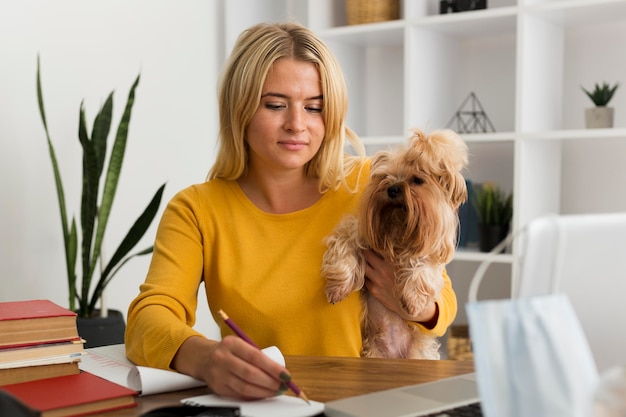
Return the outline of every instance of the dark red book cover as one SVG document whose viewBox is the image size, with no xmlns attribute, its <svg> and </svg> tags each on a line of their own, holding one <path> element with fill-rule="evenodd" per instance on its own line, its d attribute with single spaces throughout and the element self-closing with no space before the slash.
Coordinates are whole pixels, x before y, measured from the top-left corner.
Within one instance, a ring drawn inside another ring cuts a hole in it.
<svg viewBox="0 0 626 417">
<path fill-rule="evenodd" d="M 76 322 L 76 314 L 70 310 L 60 306 L 49 300 L 26 300 L 23 301 L 0 302 L 0 349 L 4 347 L 12 347 L 51 342 L 65 341 L 79 338 Z"/>
<path fill-rule="evenodd" d="M 43 416 L 51 412 L 60 416 L 75 416 L 86 415 L 109 410 L 136 406 L 135 397 L 137 392 L 87 372 L 82 372 L 78 374 L 56 377 L 2 386 L 0 390 L 5 391 L 33 410 L 37 411 Z"/>
<path fill-rule="evenodd" d="M 60 306 L 49 300 L 28 300 L 22 301 L 0 302 L 0 321 L 11 320 L 18 320 L 40 318 L 64 316 L 76 316 L 76 314 L 70 310 Z"/>
</svg>

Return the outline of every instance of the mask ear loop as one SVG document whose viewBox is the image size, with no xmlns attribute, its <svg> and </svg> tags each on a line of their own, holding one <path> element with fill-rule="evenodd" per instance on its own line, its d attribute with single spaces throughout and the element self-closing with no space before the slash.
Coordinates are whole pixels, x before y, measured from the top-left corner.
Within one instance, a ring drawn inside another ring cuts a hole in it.
<svg viewBox="0 0 626 417">
<path fill-rule="evenodd" d="M 497 255 L 508 245 L 520 236 L 526 233 L 529 225 L 527 224 L 509 233 L 506 238 L 489 252 L 485 260 L 483 260 L 477 269 L 470 283 L 468 294 L 468 302 L 476 302 L 479 288 L 485 273 L 491 264 L 497 259 Z M 555 226 L 558 241 L 555 265 L 553 263 L 551 291 L 556 292 L 559 284 L 563 261 L 565 254 L 565 242 L 564 231 L 561 224 L 557 220 L 557 215 L 550 215 Z"/>
<path fill-rule="evenodd" d="M 557 243 L 557 251 L 552 269 L 551 292 L 553 295 L 559 291 L 562 275 L 562 271 L 564 263 L 567 242 L 566 235 L 566 231 L 561 222 L 557 221 L 556 217 L 552 219 L 555 228 Z"/>
<path fill-rule="evenodd" d="M 518 236 L 526 230 L 526 225 L 518 230 L 510 232 L 505 238 L 488 253 L 486 259 L 481 262 L 474 275 L 470 283 L 468 294 L 468 302 L 472 303 L 477 301 L 478 289 L 486 271 L 491 264 L 497 259 L 497 255 L 508 245 L 514 241 Z"/>
</svg>

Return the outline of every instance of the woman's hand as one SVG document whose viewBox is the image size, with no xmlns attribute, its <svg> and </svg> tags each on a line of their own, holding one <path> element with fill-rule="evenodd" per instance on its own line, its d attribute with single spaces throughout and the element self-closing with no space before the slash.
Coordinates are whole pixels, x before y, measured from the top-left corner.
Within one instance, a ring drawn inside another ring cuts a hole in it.
<svg viewBox="0 0 626 417">
<path fill-rule="evenodd" d="M 212 392 L 221 396 L 250 400 L 271 397 L 284 393 L 287 388 L 285 383 L 289 381 L 290 377 L 285 368 L 271 359 L 262 352 L 236 336 L 226 336 L 220 343 L 197 336 L 189 338 L 183 343 L 172 361 L 172 367 L 178 371 L 187 374 L 204 381 Z"/>
<path fill-rule="evenodd" d="M 366 275 L 365 285 L 369 293 L 388 309 L 394 312 L 405 320 L 420 323 L 430 328 L 434 327 L 437 321 L 438 315 L 438 310 L 435 302 L 429 302 L 419 314 L 413 317 L 409 315 L 394 292 L 395 275 L 392 266 L 375 252 L 367 249 L 364 253 L 366 264 L 365 277 Z"/>
</svg>

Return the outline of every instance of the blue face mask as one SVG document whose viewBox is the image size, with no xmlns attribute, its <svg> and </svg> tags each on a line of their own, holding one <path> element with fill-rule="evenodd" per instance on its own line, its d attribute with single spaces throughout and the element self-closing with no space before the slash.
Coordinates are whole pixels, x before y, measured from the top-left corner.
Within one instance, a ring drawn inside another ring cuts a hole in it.
<svg viewBox="0 0 626 417">
<path fill-rule="evenodd" d="M 598 381 L 598 374 L 592 354 L 584 333 L 568 297 L 562 294 L 553 294 L 515 299 L 476 301 L 477 288 L 485 268 L 479 267 L 471 286 L 469 302 L 466 307 L 474 355 L 475 366 L 482 409 L 485 417 L 586 417 L 591 415 L 591 404 L 594 390 Z M 502 249 L 497 247 L 495 253 Z"/>
<path fill-rule="evenodd" d="M 468 303 L 467 309 L 479 390 L 483 411 L 486 417 L 498 416 L 503 417 L 549 416 L 554 417 L 589 417 L 591 398 L 599 376 L 585 337 L 569 300 L 565 295 L 558 294 L 511 300 L 499 300 Z"/>
</svg>

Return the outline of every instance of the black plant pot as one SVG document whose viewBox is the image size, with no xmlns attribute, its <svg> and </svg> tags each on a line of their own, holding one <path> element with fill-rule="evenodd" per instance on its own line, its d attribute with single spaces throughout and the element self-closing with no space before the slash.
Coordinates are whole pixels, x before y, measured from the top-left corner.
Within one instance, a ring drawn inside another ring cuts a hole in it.
<svg viewBox="0 0 626 417">
<path fill-rule="evenodd" d="M 120 311 L 109 309 L 107 317 L 77 318 L 77 325 L 79 336 L 86 341 L 84 347 L 89 348 L 124 343 L 125 323 L 123 315 Z"/>
<path fill-rule="evenodd" d="M 491 252 L 501 241 L 505 239 L 507 235 L 509 230 L 509 226 L 496 225 L 492 225 L 478 224 L 479 240 L 479 250 L 482 252 Z M 504 252 L 504 248 L 503 250 L 500 252 Z"/>
</svg>

